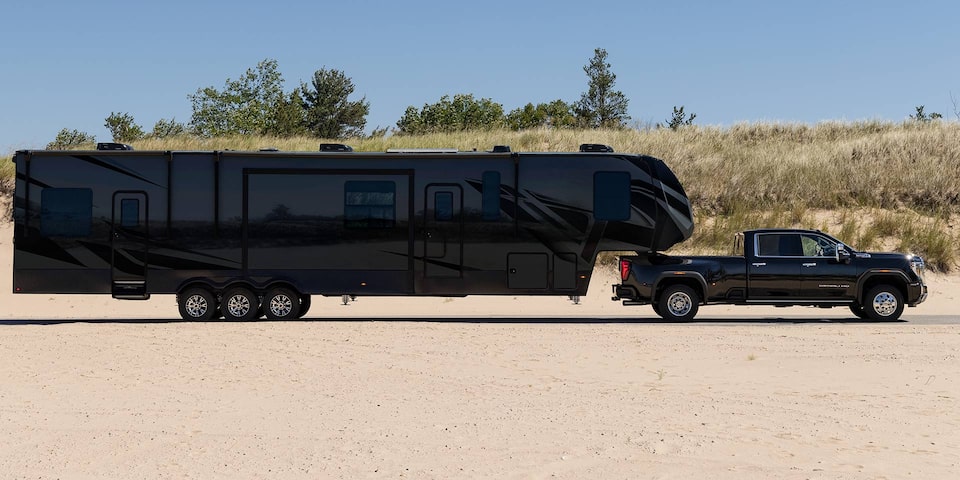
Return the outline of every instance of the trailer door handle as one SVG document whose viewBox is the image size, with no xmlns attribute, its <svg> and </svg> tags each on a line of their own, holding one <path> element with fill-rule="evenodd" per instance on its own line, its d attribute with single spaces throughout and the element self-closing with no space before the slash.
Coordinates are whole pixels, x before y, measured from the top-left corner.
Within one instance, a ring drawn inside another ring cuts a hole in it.
<svg viewBox="0 0 960 480">
<path fill-rule="evenodd" d="M 814 263 L 803 263 L 802 266 L 805 267 L 814 267 L 818 264 Z"/>
<path fill-rule="evenodd" d="M 758 267 L 761 266 L 766 266 L 766 263 L 764 262 L 760 262 L 756 263 L 752 263 L 752 266 Z"/>
</svg>

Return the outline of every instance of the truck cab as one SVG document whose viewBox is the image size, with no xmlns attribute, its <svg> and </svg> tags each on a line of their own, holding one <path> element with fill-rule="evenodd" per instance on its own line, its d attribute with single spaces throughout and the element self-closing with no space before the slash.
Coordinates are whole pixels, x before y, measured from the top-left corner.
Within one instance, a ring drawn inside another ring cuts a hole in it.
<svg viewBox="0 0 960 480">
<path fill-rule="evenodd" d="M 800 305 L 823 307 L 847 306 L 858 318 L 877 320 L 896 320 L 906 306 L 915 306 L 926 299 L 927 288 L 923 278 L 924 262 L 919 256 L 894 253 L 870 253 L 857 251 L 836 238 L 817 230 L 777 229 L 748 230 L 737 234 L 734 241 L 734 254 L 730 256 L 676 256 L 654 255 L 622 257 L 620 261 L 622 283 L 614 286 L 615 299 L 627 305 L 652 304 L 657 313 L 668 320 L 690 320 L 696 313 L 699 305 L 714 303 L 787 306 Z"/>
</svg>

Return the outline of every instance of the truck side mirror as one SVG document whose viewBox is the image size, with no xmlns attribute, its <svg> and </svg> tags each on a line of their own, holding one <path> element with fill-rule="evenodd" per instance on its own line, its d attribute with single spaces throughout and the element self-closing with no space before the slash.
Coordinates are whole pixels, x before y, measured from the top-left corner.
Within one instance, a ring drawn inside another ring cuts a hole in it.
<svg viewBox="0 0 960 480">
<path fill-rule="evenodd" d="M 849 251 L 847 251 L 844 245 L 841 243 L 836 246 L 836 259 L 837 263 L 849 263 L 851 258 Z"/>
</svg>

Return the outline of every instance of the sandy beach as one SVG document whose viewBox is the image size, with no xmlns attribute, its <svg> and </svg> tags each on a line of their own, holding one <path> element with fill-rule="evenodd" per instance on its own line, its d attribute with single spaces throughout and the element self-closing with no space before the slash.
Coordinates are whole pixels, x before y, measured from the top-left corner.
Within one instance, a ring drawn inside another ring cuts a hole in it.
<svg viewBox="0 0 960 480">
<path fill-rule="evenodd" d="M 693 324 L 664 324 L 647 307 L 624 307 L 608 299 L 613 272 L 600 272 L 579 306 L 557 297 L 368 298 L 343 306 L 338 298 L 316 298 L 309 320 L 290 322 L 180 322 L 172 296 L 157 296 L 147 302 L 126 302 L 99 297 L 10 294 L 10 224 L 0 227 L 0 417 L 0 478 L 717 478 L 954 478 L 960 471 L 960 329 L 954 322 L 915 322 L 921 316 L 957 317 L 958 277 L 932 276 L 929 302 L 906 310 L 902 322 L 879 323 L 854 321 L 846 309 L 705 306 Z"/>
</svg>

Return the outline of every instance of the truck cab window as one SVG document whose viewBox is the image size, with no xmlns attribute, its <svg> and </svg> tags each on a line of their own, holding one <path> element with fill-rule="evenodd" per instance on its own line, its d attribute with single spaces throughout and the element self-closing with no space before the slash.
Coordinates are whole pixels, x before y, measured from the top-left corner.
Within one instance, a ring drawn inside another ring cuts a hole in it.
<svg viewBox="0 0 960 480">
<path fill-rule="evenodd" d="M 821 236 L 815 235 L 803 235 L 801 238 L 802 247 L 804 256 L 811 257 L 832 257 L 836 255 L 836 244 L 833 242 Z"/>
<path fill-rule="evenodd" d="M 775 257 L 797 257 L 804 256 L 803 246 L 799 235 L 795 234 L 761 234 L 757 236 L 758 256 Z"/>
</svg>

